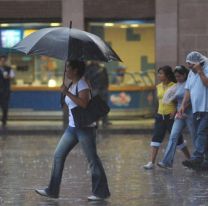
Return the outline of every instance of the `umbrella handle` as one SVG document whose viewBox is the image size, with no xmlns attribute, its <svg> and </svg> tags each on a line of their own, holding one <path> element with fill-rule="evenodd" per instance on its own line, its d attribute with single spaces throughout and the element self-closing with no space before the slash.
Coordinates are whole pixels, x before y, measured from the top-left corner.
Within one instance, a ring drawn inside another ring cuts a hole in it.
<svg viewBox="0 0 208 206">
<path fill-rule="evenodd" d="M 63 84 L 65 87 L 65 78 L 66 68 L 67 62 L 65 62 L 65 66 L 63 78 Z M 70 21 L 69 29 L 73 28 L 72 27 L 72 21 Z M 69 47 L 70 36 L 69 35 L 68 46 Z M 69 52 L 68 54 L 68 59 L 69 57 Z"/>
<path fill-rule="evenodd" d="M 69 34 L 68 45 L 68 61 L 69 59 L 69 54 L 70 40 L 70 36 Z M 72 27 L 72 21 L 70 21 L 69 30 L 70 31 Z"/>
<path fill-rule="evenodd" d="M 65 87 L 65 77 L 66 69 L 66 65 L 67 65 L 65 61 L 64 71 L 63 78 L 62 82 L 63 80 L 63 84 Z"/>
</svg>

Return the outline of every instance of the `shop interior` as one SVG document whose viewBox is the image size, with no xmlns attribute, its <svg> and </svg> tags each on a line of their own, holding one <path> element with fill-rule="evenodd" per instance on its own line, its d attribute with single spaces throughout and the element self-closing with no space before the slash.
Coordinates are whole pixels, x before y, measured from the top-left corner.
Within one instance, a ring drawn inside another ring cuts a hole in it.
<svg viewBox="0 0 208 206">
<path fill-rule="evenodd" d="M 103 63 L 107 68 L 109 76 L 110 84 L 116 86 L 134 85 L 135 86 L 151 86 L 155 84 L 155 25 L 153 21 L 149 20 L 136 20 L 134 21 L 113 21 L 109 22 L 91 21 L 87 22 L 87 31 L 91 32 L 99 36 L 107 42 L 118 54 L 121 58 L 123 62 L 115 62 Z M 15 81 L 12 83 L 17 87 L 28 87 L 26 86 L 35 87 L 39 86 L 46 87 L 56 87 L 61 85 L 63 80 L 64 62 L 56 59 L 44 56 L 30 56 L 24 55 L 12 50 L 11 48 L 25 37 L 35 31 L 42 28 L 57 26 L 61 26 L 61 24 L 56 22 L 57 23 L 5 23 L 0 25 L 0 52 L 7 52 L 9 55 L 8 62 L 12 67 L 16 75 Z"/>
</svg>

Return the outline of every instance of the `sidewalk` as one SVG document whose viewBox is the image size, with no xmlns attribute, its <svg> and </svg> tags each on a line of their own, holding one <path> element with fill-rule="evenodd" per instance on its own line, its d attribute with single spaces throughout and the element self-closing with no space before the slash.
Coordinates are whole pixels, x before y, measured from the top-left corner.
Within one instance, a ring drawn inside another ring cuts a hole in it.
<svg viewBox="0 0 208 206">
<path fill-rule="evenodd" d="M 0 202 L 0 206 L 101 206 L 136 206 L 140 205 L 149 206 L 207 206 L 208 199 L 207 180 L 207 171 L 199 172 L 189 170 L 180 164 L 184 159 L 182 152 L 176 152 L 173 168 L 167 170 L 157 167 L 151 171 L 144 171 L 143 166 L 148 160 L 151 135 L 147 134 L 139 134 L 134 135 L 130 134 L 106 135 L 98 135 L 97 142 L 97 150 L 106 172 L 111 193 L 111 197 L 105 201 L 99 202 L 88 202 L 87 198 L 91 193 L 91 177 L 88 163 L 80 145 L 76 146 L 70 153 L 66 159 L 60 191 L 60 195 L 59 199 L 55 199 L 42 197 L 36 194 L 34 190 L 37 188 L 44 188 L 48 183 L 52 165 L 54 150 L 60 138 L 59 135 L 48 134 L 50 135 L 11 135 L 0 137 L 0 175 L 1 179 Z M 161 146 L 161 151 L 158 155 L 158 160 L 161 160 L 165 144 Z M 191 140 L 188 142 L 191 147 Z"/>
<path fill-rule="evenodd" d="M 9 120 L 8 123 L 6 130 L 0 130 L 1 134 L 13 134 L 15 135 L 19 134 L 23 135 L 34 134 L 38 135 L 39 134 L 61 134 L 63 131 L 63 124 L 61 120 Z M 103 128 L 102 126 L 99 126 L 98 131 L 100 133 L 121 134 L 135 134 L 148 133 L 152 132 L 152 131 L 154 120 L 150 118 L 139 118 L 141 119 L 127 120 L 110 120 L 112 124 L 107 127 Z"/>
<path fill-rule="evenodd" d="M 26 109 L 22 110 L 18 110 L 10 109 L 9 114 L 7 126 L 6 130 L 2 130 L 1 125 L 0 126 L 0 134 L 24 135 L 33 134 L 37 135 L 46 134 L 59 134 L 63 133 L 63 113 L 60 111 L 37 111 Z M 151 133 L 153 128 L 154 121 L 153 118 L 142 117 L 142 115 L 135 111 L 120 111 L 112 112 L 112 110 L 109 114 L 109 119 L 112 124 L 104 128 L 101 126 L 98 127 L 98 133 L 121 134 L 132 134 Z"/>
</svg>

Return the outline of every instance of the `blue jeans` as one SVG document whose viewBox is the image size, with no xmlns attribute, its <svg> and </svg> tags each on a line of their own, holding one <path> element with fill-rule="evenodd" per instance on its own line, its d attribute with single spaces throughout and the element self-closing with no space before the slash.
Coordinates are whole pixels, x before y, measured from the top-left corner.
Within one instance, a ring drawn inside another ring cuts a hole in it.
<svg viewBox="0 0 208 206">
<path fill-rule="evenodd" d="M 193 120 L 195 131 L 194 135 L 195 137 L 195 150 L 192 155 L 192 159 L 199 159 L 203 160 L 207 143 L 208 133 L 208 112 L 197 112 L 192 116 L 194 117 Z"/>
<path fill-rule="evenodd" d="M 54 160 L 52 170 L 50 182 L 48 187 L 47 192 L 52 195 L 59 195 L 60 187 L 62 176 L 65 160 L 70 151 L 79 143 L 80 143 L 85 154 L 88 160 L 90 166 L 92 177 L 92 194 L 100 197 L 105 198 L 110 196 L 106 175 L 104 169 L 100 160 L 97 154 L 96 147 L 96 132 L 95 128 L 91 127 L 82 128 L 68 127 L 59 142 L 56 148 L 54 156 Z"/>
<path fill-rule="evenodd" d="M 186 125 L 192 138 L 193 143 L 195 142 L 194 137 L 193 117 L 193 116 L 191 112 L 190 112 L 187 117 L 188 118 L 182 119 L 175 119 L 171 132 L 164 156 L 162 160 L 162 164 L 163 163 L 168 166 L 172 167 L 174 157 L 177 145 L 178 139 Z"/>
</svg>

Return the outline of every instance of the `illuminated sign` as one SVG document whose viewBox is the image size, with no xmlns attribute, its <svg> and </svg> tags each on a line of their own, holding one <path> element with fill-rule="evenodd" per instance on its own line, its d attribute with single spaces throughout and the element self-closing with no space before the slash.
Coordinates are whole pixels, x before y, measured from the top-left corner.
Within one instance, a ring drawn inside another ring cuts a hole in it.
<svg viewBox="0 0 208 206">
<path fill-rule="evenodd" d="M 24 30 L 23 38 L 24 38 L 29 35 L 38 30 L 32 29 L 26 29 L 28 30 Z"/>
<path fill-rule="evenodd" d="M 1 30 L 1 46 L 4 48 L 10 48 L 12 47 L 20 41 L 21 41 L 22 37 L 21 39 L 22 34 L 21 30 L 15 29 L 9 29 L 7 30 Z"/>
</svg>

